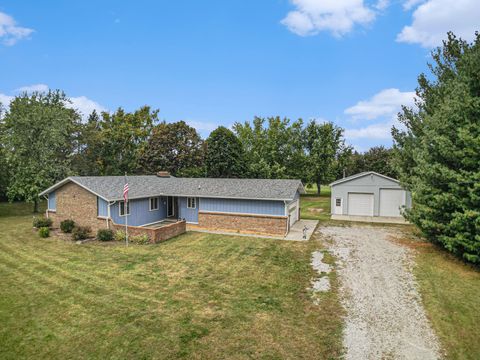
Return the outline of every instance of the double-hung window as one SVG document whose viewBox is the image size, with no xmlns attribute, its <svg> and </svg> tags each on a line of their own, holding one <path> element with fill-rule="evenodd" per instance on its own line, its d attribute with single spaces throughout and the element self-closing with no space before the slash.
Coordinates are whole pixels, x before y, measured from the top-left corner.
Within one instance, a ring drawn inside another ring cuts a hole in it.
<svg viewBox="0 0 480 360">
<path fill-rule="evenodd" d="M 119 204 L 119 215 L 122 216 L 130 215 L 130 204 L 128 201 L 126 207 L 125 205 L 125 201 L 120 201 Z"/>
<path fill-rule="evenodd" d="M 158 210 L 159 208 L 158 197 L 154 197 L 149 199 L 149 210 L 151 211 Z"/>
<path fill-rule="evenodd" d="M 187 200 L 187 208 L 194 209 L 196 208 L 196 198 L 194 197 L 188 197 Z"/>
</svg>

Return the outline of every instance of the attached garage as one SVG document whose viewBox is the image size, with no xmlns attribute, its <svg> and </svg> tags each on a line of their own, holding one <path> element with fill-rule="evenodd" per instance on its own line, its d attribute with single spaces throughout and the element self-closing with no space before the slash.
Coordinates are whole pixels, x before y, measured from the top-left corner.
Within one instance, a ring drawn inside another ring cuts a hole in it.
<svg viewBox="0 0 480 360">
<path fill-rule="evenodd" d="M 391 220 L 397 222 L 403 222 L 402 211 L 411 206 L 411 198 L 410 193 L 401 187 L 398 180 L 389 177 L 375 172 L 364 172 L 336 181 L 331 184 L 331 199 L 332 219 L 372 221 L 382 221 Z"/>
<path fill-rule="evenodd" d="M 299 220 L 299 208 L 300 210 L 299 198 L 298 198 L 293 201 L 287 206 L 287 213 L 289 220 L 289 227 L 290 227 L 296 222 Z"/>
</svg>

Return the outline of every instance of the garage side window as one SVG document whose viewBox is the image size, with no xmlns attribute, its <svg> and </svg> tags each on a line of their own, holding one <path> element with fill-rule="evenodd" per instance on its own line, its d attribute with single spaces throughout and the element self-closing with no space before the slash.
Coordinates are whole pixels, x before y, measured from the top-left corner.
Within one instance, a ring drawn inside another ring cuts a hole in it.
<svg viewBox="0 0 480 360">
<path fill-rule="evenodd" d="M 335 203 L 336 206 L 339 207 L 341 206 L 341 203 L 342 199 L 340 198 L 336 198 Z"/>
</svg>

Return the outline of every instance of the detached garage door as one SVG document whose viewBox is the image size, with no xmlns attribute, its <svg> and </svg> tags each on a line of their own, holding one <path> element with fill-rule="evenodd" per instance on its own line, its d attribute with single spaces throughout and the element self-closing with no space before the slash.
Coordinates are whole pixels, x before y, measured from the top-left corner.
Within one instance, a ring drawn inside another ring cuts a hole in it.
<svg viewBox="0 0 480 360">
<path fill-rule="evenodd" d="M 380 189 L 380 216 L 399 217 L 401 216 L 400 211 L 401 206 L 405 205 L 405 191 L 398 189 Z"/>
<path fill-rule="evenodd" d="M 348 215 L 367 216 L 373 216 L 374 210 L 374 195 L 365 193 L 348 193 Z"/>
</svg>

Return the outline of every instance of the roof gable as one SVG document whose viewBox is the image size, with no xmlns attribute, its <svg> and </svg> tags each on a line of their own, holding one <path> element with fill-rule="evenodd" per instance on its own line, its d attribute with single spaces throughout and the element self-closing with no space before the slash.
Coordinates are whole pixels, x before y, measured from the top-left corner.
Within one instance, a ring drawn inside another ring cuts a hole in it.
<svg viewBox="0 0 480 360">
<path fill-rule="evenodd" d="M 331 183 L 330 186 L 335 186 L 340 184 L 349 182 L 368 176 L 376 176 L 387 180 L 392 182 L 396 184 L 400 184 L 400 182 L 396 179 L 387 176 L 373 171 L 367 171 L 369 172 L 364 172 L 360 173 L 341 179 L 338 180 Z"/>
</svg>

